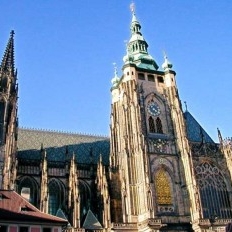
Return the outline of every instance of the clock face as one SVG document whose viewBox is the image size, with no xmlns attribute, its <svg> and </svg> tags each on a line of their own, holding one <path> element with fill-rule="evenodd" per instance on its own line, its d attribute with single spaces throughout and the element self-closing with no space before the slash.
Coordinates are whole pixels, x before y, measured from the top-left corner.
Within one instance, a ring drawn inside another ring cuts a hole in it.
<svg viewBox="0 0 232 232">
<path fill-rule="evenodd" d="M 157 116 L 160 114 L 160 110 L 159 106 L 154 102 L 152 102 L 148 104 L 147 109 L 149 114 L 153 116 Z"/>
</svg>

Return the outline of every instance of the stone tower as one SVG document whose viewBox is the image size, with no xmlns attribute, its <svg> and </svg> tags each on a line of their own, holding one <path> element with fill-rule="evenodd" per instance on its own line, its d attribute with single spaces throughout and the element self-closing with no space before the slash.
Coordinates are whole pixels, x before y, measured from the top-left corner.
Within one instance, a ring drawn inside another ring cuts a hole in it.
<svg viewBox="0 0 232 232">
<path fill-rule="evenodd" d="M 123 59 L 124 63 L 122 70 L 124 74 L 119 78 L 116 70 L 112 80 L 111 131 L 110 176 L 112 222 L 114 222 L 114 230 L 122 231 L 126 228 L 130 231 L 193 231 L 203 231 L 207 228 L 212 227 L 212 217 L 214 210 L 213 197 L 207 195 L 204 191 L 214 192 L 212 187 L 202 186 L 202 179 L 203 173 L 198 173 L 198 170 L 203 170 L 199 164 L 205 167 L 205 173 L 208 166 L 204 163 L 206 154 L 209 158 L 211 150 L 207 150 L 201 159 L 196 147 L 203 150 L 202 146 L 216 148 L 214 157 L 210 162 L 216 157 L 223 165 L 227 165 L 225 159 L 217 146 L 195 120 L 188 111 L 183 112 L 176 82 L 176 74 L 165 54 L 162 72 L 153 58 L 148 52 L 148 45 L 141 32 L 141 26 L 136 17 L 134 9 L 132 8 L 131 37 L 127 45 L 127 52 Z M 225 198 L 231 190 L 231 182 L 227 166 L 224 176 L 230 183 L 221 198 Z M 220 214 L 221 218 L 230 218 L 230 213 L 226 214 Z M 218 222 L 217 227 L 224 226 L 226 222 Z M 225 200 L 227 207 L 231 207 L 229 201 Z M 197 139 L 190 137 L 197 134 Z M 214 168 L 213 164 L 210 168 Z"/>
<path fill-rule="evenodd" d="M 161 69 L 148 51 L 148 45 L 141 32 L 141 26 L 137 18 L 132 4 L 131 37 L 127 45 L 127 52 L 123 59 L 123 75 L 119 78 L 116 67 L 112 82 L 111 129 L 110 142 L 108 137 L 29 129 L 18 129 L 17 116 L 17 74 L 14 67 L 14 32 L 11 33 L 0 67 L 0 188 L 5 189 L 16 188 L 17 192 L 45 213 L 54 215 L 68 219 L 73 231 L 118 231 L 138 232 L 177 231 L 181 232 L 194 231 L 198 232 L 215 231 L 224 231 L 226 224 L 232 222 L 232 138 L 223 139 L 218 129 L 219 144 L 215 143 L 190 113 L 187 109 L 183 113 L 176 82 L 176 74 L 166 55 Z"/>
<path fill-rule="evenodd" d="M 14 182 L 16 175 L 16 161 L 17 139 L 17 100 L 18 96 L 17 77 L 17 71 L 15 71 L 14 62 L 14 32 L 12 31 L 4 54 L 0 68 L 0 173 L 0 189 L 14 189 Z"/>
</svg>

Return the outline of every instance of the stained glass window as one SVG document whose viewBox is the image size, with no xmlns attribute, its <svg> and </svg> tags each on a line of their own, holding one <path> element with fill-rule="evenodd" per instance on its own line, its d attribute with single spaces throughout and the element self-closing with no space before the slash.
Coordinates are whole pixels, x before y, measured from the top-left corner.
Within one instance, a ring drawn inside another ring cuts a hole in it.
<svg viewBox="0 0 232 232">
<path fill-rule="evenodd" d="M 156 195 L 157 199 L 156 202 L 161 205 L 164 204 L 172 204 L 171 188 L 170 183 L 167 172 L 162 168 L 156 173 L 155 178 L 155 185 Z"/>
<path fill-rule="evenodd" d="M 56 215 L 58 209 L 62 202 L 61 203 L 62 194 L 62 190 L 60 186 L 57 182 L 58 181 L 52 180 L 49 184 L 49 203 L 48 201 L 49 214 Z"/>
<path fill-rule="evenodd" d="M 80 181 L 79 184 L 80 200 L 80 209 L 81 217 L 84 217 L 88 211 L 88 210 L 90 207 L 90 202 L 91 204 L 90 200 L 91 196 L 90 198 L 90 191 L 89 187 L 84 181 Z"/>
<path fill-rule="evenodd" d="M 209 218 L 217 216 L 219 218 L 231 218 L 232 216 L 230 203 L 226 184 L 224 178 L 221 171 L 220 172 L 219 168 L 208 162 L 204 162 L 195 168 L 196 176 L 200 192 L 203 215 L 205 218 Z"/>
</svg>

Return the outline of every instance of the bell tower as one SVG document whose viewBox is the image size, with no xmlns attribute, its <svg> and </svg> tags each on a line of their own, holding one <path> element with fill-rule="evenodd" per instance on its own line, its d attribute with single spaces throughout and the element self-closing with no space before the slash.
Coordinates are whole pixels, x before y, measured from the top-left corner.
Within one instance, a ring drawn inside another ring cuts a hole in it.
<svg viewBox="0 0 232 232">
<path fill-rule="evenodd" d="M 17 134 L 17 129 L 18 125 L 17 116 L 17 104 L 18 94 L 17 77 L 17 73 L 14 66 L 14 31 L 12 31 L 0 66 L 0 174 L 0 189 L 14 189 L 14 182 L 16 174 L 16 166 Z"/>
<path fill-rule="evenodd" d="M 111 131 L 111 144 L 110 167 L 111 191 L 112 221 L 133 225 L 134 231 L 157 231 L 164 226 L 169 230 L 179 227 L 179 231 L 190 231 L 191 226 L 190 221 L 198 220 L 200 216 L 198 196 L 191 158 L 182 109 L 175 78 L 176 74 L 172 69 L 172 65 L 165 54 L 161 71 L 156 62 L 148 52 L 148 45 L 141 32 L 141 26 L 135 14 L 134 5 L 132 5 L 131 37 L 127 45 L 127 52 L 123 59 L 124 63 L 122 70 L 124 74 L 119 78 L 116 70 L 112 80 Z M 117 228 L 115 223 L 115 230 L 119 231 L 124 228 Z"/>
<path fill-rule="evenodd" d="M 141 27 L 135 15 L 134 9 L 132 9 L 131 36 L 127 49 L 127 54 L 124 58 L 123 75 L 120 79 L 117 75 L 117 70 L 115 70 L 115 75 L 112 81 L 112 102 L 111 125 L 111 189 L 112 193 L 111 201 L 113 208 L 112 213 L 113 217 L 112 221 L 133 224 L 139 231 L 138 223 L 143 222 L 152 217 L 153 213 L 152 201 L 150 189 L 146 151 L 145 139 L 142 125 L 143 119 L 141 112 L 138 77 L 139 74 L 137 66 L 142 58 L 148 67 L 155 71 L 157 68 L 155 61 L 148 55 L 147 50 L 148 46 L 140 31 Z M 147 225 L 143 225 L 143 231 L 149 231 Z"/>
</svg>

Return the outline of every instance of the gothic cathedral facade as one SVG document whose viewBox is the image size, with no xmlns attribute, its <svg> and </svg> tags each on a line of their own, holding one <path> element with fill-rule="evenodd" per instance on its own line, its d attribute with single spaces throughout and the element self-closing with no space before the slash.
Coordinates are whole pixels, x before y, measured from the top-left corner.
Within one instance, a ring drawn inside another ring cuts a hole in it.
<svg viewBox="0 0 232 232">
<path fill-rule="evenodd" d="M 14 35 L 12 31 L 0 68 L 0 189 L 14 189 L 43 212 L 65 218 L 69 221 L 71 227 L 67 230 L 86 231 L 125 231 L 132 232 L 139 231 L 143 232 L 168 231 L 194 231 L 198 232 L 215 231 L 224 231 L 226 224 L 232 221 L 232 144 L 231 139 L 223 139 L 218 129 L 219 143 L 215 143 L 206 132 L 188 111 L 183 111 L 176 82 L 176 74 L 166 56 L 161 70 L 153 58 L 148 52 L 148 45 L 141 32 L 141 25 L 132 11 L 131 35 L 124 58 L 123 73 L 119 78 L 116 68 L 111 90 L 112 96 L 111 113 L 110 138 L 105 137 L 18 128 L 17 109 L 18 90 L 17 85 L 17 72 L 14 66 Z"/>
</svg>

